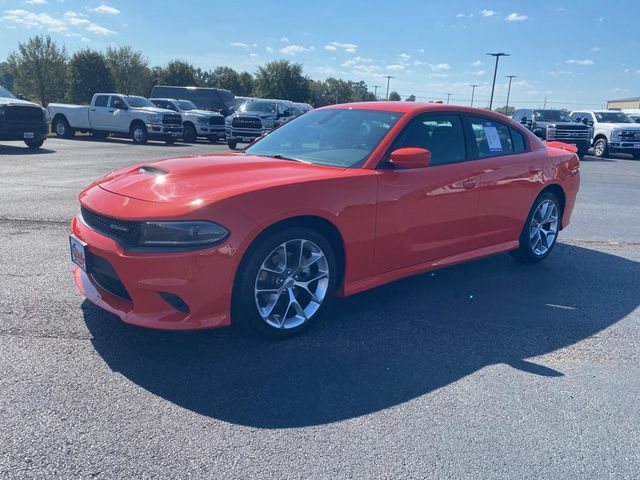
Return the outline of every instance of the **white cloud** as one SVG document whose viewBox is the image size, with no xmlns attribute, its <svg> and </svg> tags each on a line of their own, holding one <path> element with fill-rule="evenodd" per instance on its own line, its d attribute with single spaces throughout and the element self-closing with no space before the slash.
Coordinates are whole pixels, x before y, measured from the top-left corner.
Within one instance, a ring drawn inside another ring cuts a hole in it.
<svg viewBox="0 0 640 480">
<path fill-rule="evenodd" d="M 456 14 L 456 18 L 461 18 L 465 17 L 465 14 L 461 13 L 457 13 L 459 14 Z"/>
<path fill-rule="evenodd" d="M 316 49 L 313 46 L 307 47 L 302 46 L 298 45 L 291 44 L 279 50 L 282 54 L 294 56 L 298 53 L 308 52 Z"/>
<path fill-rule="evenodd" d="M 26 4 L 37 5 L 47 4 L 48 3 L 47 0 L 26 0 L 25 2 Z"/>
<path fill-rule="evenodd" d="M 405 69 L 405 67 L 404 65 L 396 64 L 386 65 L 386 69 L 392 71 L 401 71 Z"/>
<path fill-rule="evenodd" d="M 120 13 L 120 12 L 121 11 L 114 7 L 109 6 L 105 4 L 101 4 L 101 5 L 90 10 L 98 13 L 112 15 L 116 15 Z"/>
<path fill-rule="evenodd" d="M 443 63 L 439 64 L 428 64 L 432 71 L 439 71 L 448 70 L 450 69 L 450 65 L 447 63 Z"/>
<path fill-rule="evenodd" d="M 517 13 L 514 12 L 505 17 L 505 20 L 510 22 L 519 21 L 523 21 L 528 19 L 528 15 L 521 15 Z"/>
<path fill-rule="evenodd" d="M 254 53 L 250 53 L 250 54 L 249 56 L 253 58 L 258 57 L 258 54 Z"/>
<path fill-rule="evenodd" d="M 68 24 L 73 26 L 88 25 L 91 23 L 86 16 L 77 12 L 71 11 L 67 11 L 63 16 L 64 21 Z"/>
<path fill-rule="evenodd" d="M 483 62 L 479 60 L 476 61 L 471 64 L 474 66 L 478 66 L 483 65 Z"/>
<path fill-rule="evenodd" d="M 281 37 L 280 41 L 283 43 L 290 43 L 289 39 L 287 37 L 283 36 L 284 37 Z"/>
<path fill-rule="evenodd" d="M 12 10 L 5 10 L 1 19 L 5 22 L 30 29 L 33 28 L 39 28 L 46 29 L 51 32 L 62 32 L 67 30 L 67 27 L 64 21 L 59 19 L 54 18 L 45 13 L 37 13 L 21 9 L 16 9 Z"/>
<path fill-rule="evenodd" d="M 239 42 L 232 42 L 228 45 L 235 47 L 244 48 L 249 48 L 249 45 L 245 43 Z"/>
<path fill-rule="evenodd" d="M 490 17 L 496 15 L 497 12 L 492 10 L 487 9 L 483 9 L 480 13 L 482 17 Z"/>
<path fill-rule="evenodd" d="M 418 60 L 414 60 L 413 63 L 414 66 L 420 66 L 426 64 L 423 62 Z"/>
<path fill-rule="evenodd" d="M 579 59 L 569 59 L 571 60 L 566 60 L 566 63 L 569 64 L 581 65 L 585 66 L 594 64 L 593 60 L 589 59 L 577 60 Z"/>
<path fill-rule="evenodd" d="M 573 72 L 565 70 L 560 70 L 556 71 L 551 71 L 548 73 L 552 76 L 556 77 L 560 76 L 569 75 L 573 74 Z"/>
<path fill-rule="evenodd" d="M 348 53 L 355 53 L 358 47 L 356 44 L 350 43 L 331 42 L 323 47 L 330 51 L 336 51 L 337 49 L 341 49 Z"/>
<path fill-rule="evenodd" d="M 271 46 L 267 46 L 266 49 L 267 52 L 272 53 L 274 51 L 272 47 Z"/>
<path fill-rule="evenodd" d="M 402 53 L 397 57 L 403 61 L 408 61 L 411 57 L 411 55 L 405 53 Z"/>
<path fill-rule="evenodd" d="M 479 76 L 485 75 L 485 70 L 481 70 L 474 72 L 474 75 Z"/>
<path fill-rule="evenodd" d="M 592 46 L 591 51 L 596 52 L 602 51 L 602 48 L 600 47 L 593 47 Z"/>
<path fill-rule="evenodd" d="M 118 33 L 114 31 L 102 26 L 95 24 L 90 24 L 87 28 L 87 30 L 95 34 L 100 35 L 106 36 L 115 34 Z"/>
<path fill-rule="evenodd" d="M 425 51 L 425 49 L 424 48 L 420 48 L 416 50 L 418 53 L 424 53 Z"/>
</svg>

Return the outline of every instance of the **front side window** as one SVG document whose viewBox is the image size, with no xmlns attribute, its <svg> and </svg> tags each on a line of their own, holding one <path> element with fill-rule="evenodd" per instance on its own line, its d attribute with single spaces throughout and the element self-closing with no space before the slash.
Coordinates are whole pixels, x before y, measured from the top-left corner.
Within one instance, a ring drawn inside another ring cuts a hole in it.
<svg viewBox="0 0 640 480">
<path fill-rule="evenodd" d="M 461 118 L 456 115 L 428 115 L 419 115 L 409 123 L 397 137 L 392 147 L 391 151 L 400 148 L 414 147 L 428 149 L 431 153 L 431 159 L 430 166 L 434 166 L 464 161 L 467 157 L 466 152 L 464 134 Z"/>
<path fill-rule="evenodd" d="M 181 109 L 185 111 L 196 110 L 197 106 L 192 102 L 188 100 L 177 100 L 177 103 L 180 108 Z"/>
<path fill-rule="evenodd" d="M 535 112 L 535 120 L 543 122 L 570 122 L 572 121 L 568 113 L 564 111 L 560 110 L 540 110 Z"/>
<path fill-rule="evenodd" d="M 147 99 L 143 97 L 135 96 L 127 96 L 125 97 L 128 103 L 131 107 L 136 108 L 155 107 L 155 105 Z"/>
<path fill-rule="evenodd" d="M 512 153 L 514 152 L 513 144 L 509 127 L 503 124 L 487 118 L 475 117 L 469 117 L 478 152 L 479 158 Z"/>
<path fill-rule="evenodd" d="M 122 98 L 117 96 L 113 96 L 111 97 L 110 106 L 112 108 L 120 108 L 124 106 L 125 106 L 125 104 Z"/>
<path fill-rule="evenodd" d="M 350 109 L 325 109 L 312 111 L 286 123 L 249 147 L 244 151 L 248 154 L 260 156 L 291 159 L 316 164 L 352 168 L 358 168 L 362 166 L 402 115 L 402 113 L 382 111 Z"/>
</svg>

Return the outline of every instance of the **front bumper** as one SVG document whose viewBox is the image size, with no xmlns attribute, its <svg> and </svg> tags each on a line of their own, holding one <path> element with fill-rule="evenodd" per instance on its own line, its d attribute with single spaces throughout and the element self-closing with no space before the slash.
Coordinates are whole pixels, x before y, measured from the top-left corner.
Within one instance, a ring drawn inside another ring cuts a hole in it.
<svg viewBox="0 0 640 480">
<path fill-rule="evenodd" d="M 46 138 L 48 133 L 49 128 L 48 123 L 10 123 L 0 122 L 0 140 L 19 140 L 42 139 Z M 33 138 L 25 138 L 25 134 L 33 134 Z"/>
<path fill-rule="evenodd" d="M 225 127 L 226 126 L 222 125 L 197 124 L 196 127 L 197 135 L 201 137 L 212 137 L 223 138 L 225 135 Z"/>
<path fill-rule="evenodd" d="M 614 151 L 626 153 L 633 153 L 635 152 L 640 153 L 640 142 L 636 141 L 637 142 L 617 141 L 613 141 L 609 143 L 609 149 Z"/>
<path fill-rule="evenodd" d="M 183 132 L 183 128 L 182 125 L 174 125 L 152 124 L 147 124 L 146 127 L 147 127 L 148 137 L 151 139 L 159 139 L 163 140 L 170 139 L 177 139 L 181 137 Z"/>
<path fill-rule="evenodd" d="M 226 137 L 227 141 L 233 141 L 241 143 L 246 142 L 250 142 L 263 135 L 271 131 L 272 130 L 267 128 L 257 129 L 239 129 L 230 127 L 226 127 Z"/>
<path fill-rule="evenodd" d="M 116 315 L 126 323 L 149 328 L 173 330 L 188 330 L 228 326 L 230 322 L 230 310 L 233 280 L 240 255 L 238 246 L 231 237 L 221 245 L 201 250 L 163 253 L 127 251 L 113 239 L 93 230 L 84 223 L 79 213 L 71 222 L 71 233 L 87 245 L 89 266 L 89 274 L 74 265 L 73 272 L 77 286 L 91 302 Z M 102 191 L 96 186 L 94 197 L 110 211 L 127 200 L 127 208 L 134 208 L 139 203 L 147 203 Z M 182 301 L 187 308 L 177 308 L 167 300 L 167 294 Z M 237 230 L 244 231 L 250 225 L 238 225 Z M 106 270 L 111 270 L 107 278 L 104 274 Z M 94 262 L 93 273 L 91 266 Z"/>
</svg>

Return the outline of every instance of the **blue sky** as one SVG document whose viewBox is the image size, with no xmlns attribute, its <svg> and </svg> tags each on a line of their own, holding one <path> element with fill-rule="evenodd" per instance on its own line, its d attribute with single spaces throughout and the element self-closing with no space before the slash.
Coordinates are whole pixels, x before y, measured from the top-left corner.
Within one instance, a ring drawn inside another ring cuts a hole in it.
<svg viewBox="0 0 640 480">
<path fill-rule="evenodd" d="M 477 106 L 487 105 L 493 72 L 493 61 L 485 52 L 505 51 L 512 55 L 500 61 L 494 105 L 503 105 L 506 97 L 506 75 L 517 75 L 512 84 L 511 103 L 517 106 L 539 106 L 547 96 L 548 105 L 571 108 L 582 106 L 601 107 L 606 99 L 640 96 L 640 1 L 479 1 L 350 1 L 200 0 L 175 2 L 138 0 L 134 1 L 0 0 L 0 60 L 21 42 L 38 33 L 48 33 L 72 52 L 85 46 L 100 49 L 110 46 L 130 45 L 144 52 L 153 66 L 178 57 L 206 69 L 222 65 L 253 72 L 265 61 L 283 58 L 302 63 L 307 74 L 318 80 L 331 75 L 351 80 L 363 80 L 369 85 L 383 85 L 377 93 L 384 93 L 386 82 L 382 75 L 395 75 L 390 87 L 405 97 L 413 93 L 420 100 L 446 99 L 446 93 L 451 93 L 451 103 L 469 103 L 472 83 L 480 85 L 476 91 Z"/>
</svg>

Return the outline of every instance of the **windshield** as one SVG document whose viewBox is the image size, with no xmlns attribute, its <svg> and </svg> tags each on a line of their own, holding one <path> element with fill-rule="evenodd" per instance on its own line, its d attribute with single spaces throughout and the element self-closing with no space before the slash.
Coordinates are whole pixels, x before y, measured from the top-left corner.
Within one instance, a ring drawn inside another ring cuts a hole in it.
<svg viewBox="0 0 640 480">
<path fill-rule="evenodd" d="M 181 110 L 187 111 L 192 110 L 197 110 L 197 106 L 190 101 L 186 100 L 177 100 L 177 102 L 176 102 Z"/>
<path fill-rule="evenodd" d="M 239 110 L 241 112 L 250 112 L 267 113 L 275 115 L 276 113 L 276 102 L 260 101 L 248 101 L 243 103 Z"/>
<path fill-rule="evenodd" d="M 564 111 L 560 110 L 543 110 L 539 111 L 534 111 L 536 121 L 550 122 L 554 121 L 565 122 L 573 122 L 568 113 Z"/>
<path fill-rule="evenodd" d="M 157 106 L 147 99 L 142 97 L 134 96 L 124 96 L 124 97 L 129 105 L 134 108 L 152 107 L 157 108 Z"/>
<path fill-rule="evenodd" d="M 0 87 L 0 97 L 9 98 L 15 98 L 15 96 L 8 90 L 1 86 Z"/>
<path fill-rule="evenodd" d="M 603 123 L 634 123 L 625 113 L 621 112 L 595 112 L 595 115 L 598 122 Z"/>
<path fill-rule="evenodd" d="M 357 168 L 362 166 L 389 131 L 403 114 L 396 112 L 348 109 L 328 109 L 311 111 L 283 125 L 244 151 L 249 154 L 263 156 L 280 156 L 309 163 L 350 168 Z"/>
</svg>

